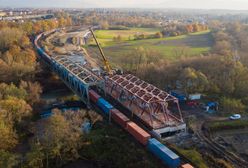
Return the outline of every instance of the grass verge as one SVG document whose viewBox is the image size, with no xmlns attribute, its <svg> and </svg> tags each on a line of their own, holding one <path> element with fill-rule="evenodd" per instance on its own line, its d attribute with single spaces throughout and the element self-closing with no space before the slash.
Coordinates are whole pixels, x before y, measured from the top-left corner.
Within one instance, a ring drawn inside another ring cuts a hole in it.
<svg viewBox="0 0 248 168">
<path fill-rule="evenodd" d="M 173 145 L 173 149 L 177 151 L 177 153 L 181 154 L 182 155 L 187 159 L 193 163 L 194 163 L 194 165 L 200 168 L 208 168 L 207 164 L 205 162 L 201 154 L 195 149 L 184 149 L 174 146 Z"/>
<path fill-rule="evenodd" d="M 228 121 L 213 121 L 209 122 L 206 124 L 206 128 L 207 128 L 212 132 L 224 130 L 229 129 L 239 129 L 248 128 L 248 122 L 245 120 L 236 120 L 234 121 L 230 120 Z"/>
</svg>

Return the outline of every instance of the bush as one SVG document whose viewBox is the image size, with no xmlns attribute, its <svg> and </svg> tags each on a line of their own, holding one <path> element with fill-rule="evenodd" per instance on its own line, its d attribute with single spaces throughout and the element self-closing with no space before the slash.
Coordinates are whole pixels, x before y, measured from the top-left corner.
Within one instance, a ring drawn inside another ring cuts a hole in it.
<svg viewBox="0 0 248 168">
<path fill-rule="evenodd" d="M 224 97 L 222 98 L 221 99 L 220 104 L 222 109 L 222 113 L 225 114 L 240 113 L 244 112 L 245 108 L 245 105 L 240 101 L 242 100 L 230 98 Z"/>
<path fill-rule="evenodd" d="M 164 35 L 160 32 L 156 32 L 158 33 L 155 33 L 154 37 L 157 38 L 162 38 L 163 36 Z"/>
<path fill-rule="evenodd" d="M 205 162 L 202 156 L 199 152 L 194 149 L 182 149 L 178 147 L 174 147 L 176 146 L 172 147 L 179 153 L 189 160 L 193 163 L 198 167 L 202 168 L 206 168 L 208 167 Z"/>
<path fill-rule="evenodd" d="M 119 34 L 117 37 L 113 37 L 113 41 L 116 42 L 121 42 L 122 40 L 122 38 Z"/>
</svg>

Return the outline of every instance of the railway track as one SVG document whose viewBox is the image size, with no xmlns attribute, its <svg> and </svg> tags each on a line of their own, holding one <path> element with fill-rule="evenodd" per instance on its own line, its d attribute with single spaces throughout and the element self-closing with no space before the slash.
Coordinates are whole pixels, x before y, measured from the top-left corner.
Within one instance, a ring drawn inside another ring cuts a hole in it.
<svg viewBox="0 0 248 168">
<path fill-rule="evenodd" d="M 230 163 L 235 167 L 238 168 L 247 168 L 248 166 L 248 162 L 244 160 L 238 156 L 233 153 L 228 151 L 222 147 L 217 143 L 205 136 L 203 131 L 202 130 L 203 123 L 202 123 L 200 124 L 199 124 L 196 132 L 195 133 L 198 137 L 199 139 L 203 141 L 208 145 L 210 149 Z"/>
</svg>

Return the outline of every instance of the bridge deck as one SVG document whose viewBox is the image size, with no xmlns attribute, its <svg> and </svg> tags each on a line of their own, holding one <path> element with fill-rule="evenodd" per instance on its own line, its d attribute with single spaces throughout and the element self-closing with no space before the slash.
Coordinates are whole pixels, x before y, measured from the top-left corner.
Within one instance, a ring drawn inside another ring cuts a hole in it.
<svg viewBox="0 0 248 168">
<path fill-rule="evenodd" d="M 67 70 L 73 75 L 78 78 L 79 78 L 81 82 L 82 82 L 86 85 L 96 85 L 103 80 L 102 78 L 96 75 L 92 72 L 86 68 L 85 67 L 86 62 L 82 62 L 77 60 L 78 59 L 73 59 L 73 56 L 57 56 L 53 57 L 56 61 L 57 62 Z"/>
</svg>

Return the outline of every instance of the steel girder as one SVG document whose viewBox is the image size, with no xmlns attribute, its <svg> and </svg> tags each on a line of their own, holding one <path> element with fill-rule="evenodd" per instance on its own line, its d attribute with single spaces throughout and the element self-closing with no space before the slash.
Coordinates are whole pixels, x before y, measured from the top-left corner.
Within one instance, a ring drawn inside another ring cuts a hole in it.
<svg viewBox="0 0 248 168">
<path fill-rule="evenodd" d="M 109 76 L 106 80 L 106 92 L 115 98 L 132 112 L 132 115 L 136 115 L 141 116 L 145 114 L 149 116 L 150 120 L 149 124 L 153 127 L 154 126 L 154 122 L 159 121 L 163 125 L 170 125 L 174 120 L 173 124 L 183 122 L 183 119 L 181 113 L 180 107 L 178 101 L 178 99 L 173 96 L 142 80 L 130 74 L 124 75 L 117 75 Z M 177 116 L 169 110 L 169 104 L 176 104 L 177 111 L 179 115 Z"/>
<path fill-rule="evenodd" d="M 104 80 L 101 78 L 95 75 L 91 72 L 80 65 L 79 65 L 68 59 L 65 57 L 57 56 L 52 59 L 52 65 L 51 65 L 54 72 L 58 74 L 59 76 L 68 87 L 76 94 L 80 97 L 85 104 L 90 105 L 88 92 L 90 87 L 92 86 L 96 86 L 103 89 L 104 87 Z"/>
</svg>

